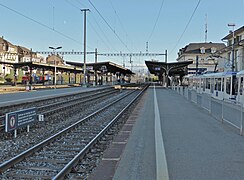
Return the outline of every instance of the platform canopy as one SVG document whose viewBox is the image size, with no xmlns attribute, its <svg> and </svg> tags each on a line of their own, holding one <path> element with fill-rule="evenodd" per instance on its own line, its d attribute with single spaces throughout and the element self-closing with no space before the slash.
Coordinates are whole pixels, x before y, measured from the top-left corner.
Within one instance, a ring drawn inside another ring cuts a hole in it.
<svg viewBox="0 0 244 180">
<path fill-rule="evenodd" d="M 31 68 L 44 68 L 46 70 L 53 70 L 54 72 L 55 66 L 54 64 L 50 64 L 34 62 L 21 62 L 17 63 L 5 62 L 1 62 L 0 60 L 0 64 L 4 64 L 12 66 L 14 69 L 23 68 L 21 67 L 29 66 Z M 83 71 L 83 69 L 74 67 L 74 66 L 57 65 L 56 66 L 57 70 L 61 70 L 67 72 L 71 72 L 82 73 Z"/>
<path fill-rule="evenodd" d="M 114 74 L 118 73 L 126 75 L 130 75 L 135 74 L 130 70 L 114 63 L 108 61 L 108 62 L 89 63 L 86 63 L 86 67 L 88 70 L 92 70 L 104 72 L 109 72 Z M 82 63 L 66 61 L 66 63 L 77 67 L 83 67 L 84 65 L 84 63 Z"/>
<path fill-rule="evenodd" d="M 166 62 L 149 61 L 145 61 L 146 64 L 148 68 L 150 73 L 158 76 L 164 74 L 164 73 L 168 76 L 173 76 L 177 75 L 182 76 L 187 75 L 187 67 L 188 65 L 193 63 L 193 61 L 175 62 L 166 63 Z"/>
</svg>

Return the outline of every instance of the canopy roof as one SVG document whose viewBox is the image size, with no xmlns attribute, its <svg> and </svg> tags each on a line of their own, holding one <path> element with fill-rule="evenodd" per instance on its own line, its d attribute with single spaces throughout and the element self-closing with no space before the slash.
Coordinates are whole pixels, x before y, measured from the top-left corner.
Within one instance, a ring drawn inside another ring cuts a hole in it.
<svg viewBox="0 0 244 180">
<path fill-rule="evenodd" d="M 108 62 L 89 63 L 86 63 L 86 68 L 89 70 L 94 70 L 104 72 L 116 73 L 120 73 L 126 75 L 126 74 L 128 75 L 135 74 L 132 71 L 128 69 L 114 63 L 108 61 Z M 84 63 L 82 63 L 66 61 L 66 63 L 71 65 L 79 67 L 83 67 L 84 65 Z"/>
<path fill-rule="evenodd" d="M 187 67 L 188 65 L 193 63 L 193 61 L 174 62 L 170 63 L 163 62 L 149 61 L 145 61 L 146 64 L 148 68 L 150 73 L 152 74 L 159 75 L 165 73 L 170 76 L 173 75 L 180 75 L 182 76 L 187 74 Z"/>
<path fill-rule="evenodd" d="M 48 64 L 33 62 L 21 62 L 17 63 L 5 62 L 0 62 L 0 64 L 7 64 L 13 66 L 15 68 L 20 68 L 26 66 L 28 66 L 32 68 L 43 68 L 47 70 L 53 70 L 55 69 L 55 65 L 53 64 Z M 57 70 L 62 70 L 67 72 L 70 71 L 68 72 L 73 72 L 82 73 L 83 71 L 83 69 L 72 66 L 60 65 L 56 65 Z"/>
</svg>

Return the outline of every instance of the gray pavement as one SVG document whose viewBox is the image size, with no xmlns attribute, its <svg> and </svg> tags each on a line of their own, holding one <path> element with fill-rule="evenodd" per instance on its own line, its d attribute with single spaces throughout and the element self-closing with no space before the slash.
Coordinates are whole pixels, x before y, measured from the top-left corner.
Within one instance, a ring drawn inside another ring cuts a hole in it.
<svg viewBox="0 0 244 180">
<path fill-rule="evenodd" d="M 114 178 L 116 180 L 141 180 L 146 179 L 151 180 L 156 178 L 156 165 L 155 160 L 156 162 L 155 151 L 155 145 L 154 136 L 155 138 L 154 129 L 154 112 L 152 108 L 153 106 L 153 97 L 152 90 L 146 91 L 146 101 L 144 106 L 139 113 L 141 113 L 135 124 L 132 132 L 129 139 L 126 147 L 122 156 L 122 158 L 116 171 Z"/>
<path fill-rule="evenodd" d="M 226 180 L 240 180 L 244 179 L 244 141 L 243 137 L 239 135 L 237 130 L 231 127 L 226 124 L 222 124 L 214 118 L 205 110 L 188 101 L 182 96 L 173 91 L 157 87 L 156 91 L 162 131 L 169 177 L 170 180 Z M 114 179 L 118 180 L 123 179 L 138 179 L 143 180 L 156 179 L 156 165 L 155 142 L 155 133 L 154 123 L 155 116 L 153 98 L 154 94 L 153 88 L 150 88 L 147 93 L 147 99 L 145 105 L 141 110 L 141 114 L 136 123 L 123 154 L 121 160 L 115 173 Z"/>
<path fill-rule="evenodd" d="M 105 88 L 103 87 L 98 87 L 94 88 L 92 87 L 88 88 L 78 87 L 73 87 L 71 88 L 50 89 L 35 90 L 31 91 L 19 92 L 4 94 L 0 94 L 0 106 L 2 106 L 15 103 L 30 101 L 51 97 L 65 95 L 87 91 L 96 90 L 96 89 Z"/>
</svg>

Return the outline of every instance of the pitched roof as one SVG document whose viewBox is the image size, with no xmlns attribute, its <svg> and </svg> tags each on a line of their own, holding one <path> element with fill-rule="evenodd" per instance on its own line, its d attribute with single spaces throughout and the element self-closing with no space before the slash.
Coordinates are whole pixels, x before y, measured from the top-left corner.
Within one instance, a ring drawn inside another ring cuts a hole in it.
<svg viewBox="0 0 244 180">
<path fill-rule="evenodd" d="M 2 37 L 0 37 L 0 43 L 3 43 L 8 44 L 6 45 L 13 47 L 11 46 L 15 46 L 13 44 L 6 40 Z"/>
<path fill-rule="evenodd" d="M 201 53 L 201 48 L 204 47 L 206 52 L 207 53 L 211 53 L 211 48 L 216 48 L 216 52 L 217 51 L 226 47 L 224 43 L 215 43 L 209 42 L 211 43 L 191 43 L 183 48 L 181 49 L 182 53 Z"/>
<path fill-rule="evenodd" d="M 241 27 L 233 32 L 235 33 L 234 34 L 238 34 L 242 32 L 244 32 L 244 26 Z M 233 36 L 233 34 L 231 33 L 230 33 L 221 40 L 227 40 L 232 38 Z"/>
</svg>

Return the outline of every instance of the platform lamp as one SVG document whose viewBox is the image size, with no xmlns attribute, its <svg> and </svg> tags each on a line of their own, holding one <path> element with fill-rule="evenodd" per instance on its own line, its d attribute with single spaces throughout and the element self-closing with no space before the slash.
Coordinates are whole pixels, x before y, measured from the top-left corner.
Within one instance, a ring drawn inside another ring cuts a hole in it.
<svg viewBox="0 0 244 180">
<path fill-rule="evenodd" d="M 55 72 L 54 79 L 54 86 L 56 90 L 56 60 L 55 51 L 62 48 L 61 46 L 59 47 L 55 47 L 57 48 L 52 47 L 48 47 L 53 50 L 54 58 L 54 65 L 55 69 L 54 72 L 55 70 L 54 74 Z"/>
</svg>

